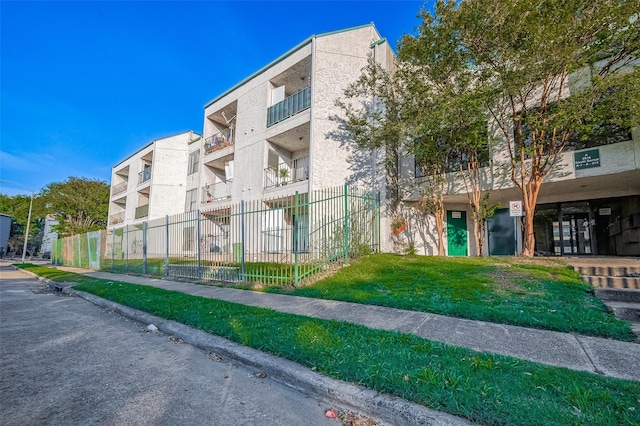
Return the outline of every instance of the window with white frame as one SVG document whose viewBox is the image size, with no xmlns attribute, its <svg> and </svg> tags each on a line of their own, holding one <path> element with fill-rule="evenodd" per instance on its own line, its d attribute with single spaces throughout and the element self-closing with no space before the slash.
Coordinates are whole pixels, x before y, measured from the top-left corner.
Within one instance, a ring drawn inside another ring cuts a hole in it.
<svg viewBox="0 0 640 426">
<path fill-rule="evenodd" d="M 197 172 L 199 168 L 199 166 L 200 150 L 198 150 L 193 152 L 189 154 L 188 173 L 189 175 Z"/>
<path fill-rule="evenodd" d="M 193 190 L 188 190 L 186 193 L 185 208 L 185 212 L 187 212 L 192 211 L 196 209 L 197 197 L 197 189 L 191 189 Z"/>
</svg>

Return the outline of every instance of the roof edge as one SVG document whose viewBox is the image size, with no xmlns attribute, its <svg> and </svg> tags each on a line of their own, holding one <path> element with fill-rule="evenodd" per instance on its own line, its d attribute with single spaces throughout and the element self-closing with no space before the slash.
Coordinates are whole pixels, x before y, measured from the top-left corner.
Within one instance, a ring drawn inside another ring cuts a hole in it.
<svg viewBox="0 0 640 426">
<path fill-rule="evenodd" d="M 137 150 L 113 166 L 112 167 L 112 171 L 132 157 L 151 146 L 158 141 L 178 136 L 189 133 L 195 133 L 199 138 L 203 137 L 199 133 L 192 130 L 189 130 L 177 133 L 155 139 L 150 142 Z"/>
<path fill-rule="evenodd" d="M 290 56 L 311 42 L 315 38 L 323 37 L 345 32 L 357 30 L 371 26 L 375 27 L 374 23 L 373 22 L 366 24 L 332 31 L 310 36 L 277 58 L 250 75 L 222 93 L 214 98 L 202 107 L 205 109 L 222 98 L 248 82 L 252 79 L 263 73 L 267 70 Z"/>
</svg>

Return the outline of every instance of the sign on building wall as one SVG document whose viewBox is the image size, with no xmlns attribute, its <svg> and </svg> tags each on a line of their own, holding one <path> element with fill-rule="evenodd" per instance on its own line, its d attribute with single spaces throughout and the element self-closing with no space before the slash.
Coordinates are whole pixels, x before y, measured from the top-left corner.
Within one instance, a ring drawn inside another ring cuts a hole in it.
<svg viewBox="0 0 640 426">
<path fill-rule="evenodd" d="M 576 152 L 574 154 L 574 166 L 575 170 L 585 169 L 590 168 L 596 167 L 600 167 L 600 160 L 599 149 L 591 149 L 591 150 Z"/>
<path fill-rule="evenodd" d="M 513 217 L 522 216 L 523 212 L 522 201 L 511 201 L 510 200 L 509 205 L 510 216 L 515 216 Z"/>
</svg>

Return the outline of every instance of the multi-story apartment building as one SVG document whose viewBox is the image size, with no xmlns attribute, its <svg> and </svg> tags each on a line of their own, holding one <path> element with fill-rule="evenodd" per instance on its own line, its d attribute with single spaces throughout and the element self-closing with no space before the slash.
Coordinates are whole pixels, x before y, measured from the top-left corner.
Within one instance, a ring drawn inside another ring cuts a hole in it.
<svg viewBox="0 0 640 426">
<path fill-rule="evenodd" d="M 359 78 L 370 57 L 385 67 L 391 66 L 394 53 L 372 24 L 362 26 L 312 36 L 215 98 L 204 107 L 203 138 L 192 132 L 154 141 L 114 167 L 112 173 L 109 227 L 118 227 L 182 213 L 200 211 L 207 229 L 190 226 L 172 240 L 184 255 L 192 255 L 198 245 L 210 255 L 229 252 L 239 243 L 233 233 L 239 229 L 240 223 L 230 223 L 229 215 L 242 201 L 252 203 L 252 209 L 264 210 L 257 232 L 262 237 L 247 238 L 247 251 L 264 253 L 309 252 L 309 229 L 313 222 L 308 208 L 300 209 L 294 214 L 283 206 L 293 202 L 295 193 L 302 203 L 309 202 L 314 191 L 343 185 L 354 173 L 353 151 L 340 135 L 337 103 L 347 86 Z M 371 169 L 364 174 L 385 180 Z M 194 213 L 184 217 L 195 218 Z"/>
<path fill-rule="evenodd" d="M 159 139 L 153 141 L 112 168 L 111 187 L 108 221 L 109 227 L 128 225 L 184 212 L 185 204 L 185 189 L 190 172 L 198 166 L 198 162 L 189 156 L 190 145 L 198 145 L 201 136 L 191 130 L 180 134 Z"/>
<path fill-rule="evenodd" d="M 244 201 L 285 198 L 295 193 L 307 194 L 316 189 L 342 185 L 350 174 L 351 161 L 348 150 L 337 135 L 338 126 L 336 100 L 342 97 L 346 87 L 357 79 L 370 56 L 387 67 L 393 59 L 392 50 L 373 25 L 369 24 L 339 31 L 312 36 L 236 85 L 218 96 L 205 106 L 199 177 L 193 180 L 187 198 L 194 201 L 189 208 L 213 209 Z"/>
<path fill-rule="evenodd" d="M 357 176 L 383 192 L 383 168 L 377 165 L 372 154 L 366 162 L 354 160 L 353 149 L 341 137 L 336 101 L 343 96 L 345 88 L 359 77 L 370 56 L 388 70 L 395 59 L 392 50 L 373 25 L 368 25 L 312 36 L 215 98 L 204 107 L 203 138 L 191 132 L 153 142 L 113 168 L 109 226 L 117 226 L 197 210 L 222 214 L 241 201 L 265 200 L 263 208 L 272 209 L 262 227 L 282 228 L 284 222 L 294 222 L 278 206 L 291 201 L 294 193 L 307 198 L 314 190 L 341 185 Z M 565 152 L 545 182 L 539 196 L 535 222 L 537 253 L 552 255 L 640 255 L 640 131 L 616 133 L 605 141 L 589 141 L 579 149 Z M 522 246 L 522 220 L 510 216 L 509 203 L 520 199 L 520 193 L 503 171 L 507 160 L 499 140 L 491 148 L 493 156 L 489 166 L 483 170 L 483 189 L 490 193 L 490 203 L 500 203 L 502 207 L 489 222 L 484 254 L 517 254 Z M 477 250 L 471 237 L 472 217 L 463 183 L 453 180 L 445 197 L 447 229 L 445 252 L 449 255 L 474 255 Z M 437 239 L 429 223 L 411 226 L 401 234 L 391 236 L 388 217 L 381 227 L 382 251 L 394 248 L 393 240 L 404 236 L 415 242 L 418 253 L 437 254 Z M 413 160 L 407 157 L 402 166 L 406 175 L 413 175 L 415 189 L 420 183 Z M 295 220 L 299 224 L 309 220 L 302 211 Z"/>
</svg>

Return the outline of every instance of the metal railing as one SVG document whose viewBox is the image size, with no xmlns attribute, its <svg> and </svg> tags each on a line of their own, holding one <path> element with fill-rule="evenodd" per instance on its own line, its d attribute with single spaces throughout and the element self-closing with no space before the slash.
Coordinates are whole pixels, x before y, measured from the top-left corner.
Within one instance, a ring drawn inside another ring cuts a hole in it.
<svg viewBox="0 0 640 426">
<path fill-rule="evenodd" d="M 205 155 L 225 148 L 234 144 L 234 140 L 228 136 L 225 132 L 220 132 L 216 134 L 205 139 L 204 146 L 205 151 Z"/>
<path fill-rule="evenodd" d="M 72 236 L 57 240 L 52 251 L 52 263 L 130 273 L 177 277 L 204 281 L 259 282 L 268 285 L 297 285 L 332 266 L 347 263 L 352 259 L 379 250 L 380 218 L 379 195 L 345 185 L 339 187 L 274 199 L 256 200 L 215 209 L 196 211 L 120 227 L 115 227 L 96 233 Z"/>
<path fill-rule="evenodd" d="M 231 198 L 233 181 L 231 180 L 220 182 L 202 187 L 202 203 L 209 203 L 215 201 Z"/>
<path fill-rule="evenodd" d="M 286 185 L 290 183 L 309 179 L 309 158 L 308 156 L 295 159 L 285 163 L 281 163 L 276 167 L 268 167 L 264 169 L 265 176 L 264 183 L 264 189 Z"/>
<path fill-rule="evenodd" d="M 306 109 L 310 108 L 311 102 L 311 87 L 307 87 L 268 108 L 267 127 L 271 126 L 285 120 L 290 117 Z"/>
<path fill-rule="evenodd" d="M 129 182 L 126 181 L 122 182 L 113 186 L 112 189 L 112 196 L 114 196 L 126 191 L 127 189 L 128 183 Z"/>
<path fill-rule="evenodd" d="M 152 168 L 147 166 L 144 170 L 138 173 L 138 183 L 139 185 L 151 179 L 151 172 Z"/>
<path fill-rule="evenodd" d="M 143 218 L 148 216 L 149 204 L 148 204 L 137 207 L 135 210 L 135 219 L 138 219 Z"/>
</svg>

